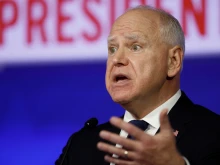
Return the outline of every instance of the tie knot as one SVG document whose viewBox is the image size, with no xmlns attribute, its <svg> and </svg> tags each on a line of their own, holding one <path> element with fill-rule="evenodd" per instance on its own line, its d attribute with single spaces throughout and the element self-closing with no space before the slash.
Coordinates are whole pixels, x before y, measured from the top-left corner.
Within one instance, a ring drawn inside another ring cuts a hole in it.
<svg viewBox="0 0 220 165">
<path fill-rule="evenodd" d="M 144 131 L 146 130 L 149 124 L 145 121 L 143 120 L 132 120 L 128 123 L 130 123 L 134 125 L 140 129 Z"/>
</svg>

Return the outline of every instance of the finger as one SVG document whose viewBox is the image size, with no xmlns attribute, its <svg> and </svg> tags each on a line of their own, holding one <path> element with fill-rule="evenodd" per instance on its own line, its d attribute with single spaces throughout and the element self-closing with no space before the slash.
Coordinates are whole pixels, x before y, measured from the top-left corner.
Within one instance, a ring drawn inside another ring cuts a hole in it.
<svg viewBox="0 0 220 165">
<path fill-rule="evenodd" d="M 147 140 L 148 139 L 150 140 L 152 137 L 151 136 L 144 133 L 144 131 L 143 131 L 137 127 L 129 123 L 125 122 L 121 119 L 117 117 L 113 117 L 110 119 L 110 123 L 116 127 L 120 128 L 120 129 L 124 130 L 130 135 L 136 139 L 134 140 L 139 140 L 139 141 L 143 139 Z"/>
<path fill-rule="evenodd" d="M 104 157 L 107 162 L 119 165 L 132 165 L 135 163 L 133 161 L 120 159 L 121 158 L 115 158 L 107 155 Z"/>
<path fill-rule="evenodd" d="M 101 130 L 100 135 L 101 138 L 113 143 L 114 144 L 119 144 L 123 146 L 124 148 L 135 151 L 137 150 L 139 145 L 137 141 L 132 140 L 122 137 L 117 134 L 112 133 L 107 131 L 102 131 Z"/>
<path fill-rule="evenodd" d="M 134 160 L 135 159 L 135 155 L 134 152 L 128 151 L 124 149 L 116 147 L 117 146 L 113 146 L 102 142 L 99 142 L 97 145 L 98 149 L 100 149 L 102 151 L 106 152 L 110 154 L 114 154 L 120 157 L 121 158 L 130 159 Z"/>
<path fill-rule="evenodd" d="M 167 116 L 168 110 L 166 109 L 164 110 L 160 113 L 160 132 L 162 133 L 165 132 L 163 133 L 167 132 L 165 133 L 171 133 L 172 132 L 172 128 L 169 121 L 168 114 Z"/>
</svg>

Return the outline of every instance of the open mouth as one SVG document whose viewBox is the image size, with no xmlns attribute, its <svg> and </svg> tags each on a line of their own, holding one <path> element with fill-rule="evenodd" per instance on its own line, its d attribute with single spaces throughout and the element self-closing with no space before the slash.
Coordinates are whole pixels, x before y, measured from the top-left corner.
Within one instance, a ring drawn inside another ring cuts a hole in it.
<svg viewBox="0 0 220 165">
<path fill-rule="evenodd" d="M 117 75 L 115 78 L 116 83 L 117 82 L 121 81 L 128 80 L 128 79 L 129 78 L 124 75 Z"/>
</svg>

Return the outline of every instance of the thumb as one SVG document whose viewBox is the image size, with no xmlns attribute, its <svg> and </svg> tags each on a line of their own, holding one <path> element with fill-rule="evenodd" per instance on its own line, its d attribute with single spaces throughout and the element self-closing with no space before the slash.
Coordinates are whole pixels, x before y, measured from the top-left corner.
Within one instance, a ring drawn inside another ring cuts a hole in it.
<svg viewBox="0 0 220 165">
<path fill-rule="evenodd" d="M 168 133 L 172 132 L 172 130 L 169 120 L 167 113 L 168 115 L 168 111 L 169 110 L 165 109 L 160 113 L 160 132 L 162 133 L 163 132 L 167 132 Z"/>
</svg>

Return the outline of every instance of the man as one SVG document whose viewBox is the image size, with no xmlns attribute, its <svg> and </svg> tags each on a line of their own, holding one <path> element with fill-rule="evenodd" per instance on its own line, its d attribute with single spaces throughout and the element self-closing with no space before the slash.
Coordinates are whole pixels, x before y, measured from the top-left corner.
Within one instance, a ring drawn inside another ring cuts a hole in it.
<svg viewBox="0 0 220 165">
<path fill-rule="evenodd" d="M 146 6 L 140 6 L 129 10 L 117 19 L 113 25 L 108 40 L 108 55 L 106 75 L 106 87 L 113 100 L 121 105 L 126 110 L 123 119 L 115 117 L 110 118 L 110 123 L 106 123 L 90 129 L 85 129 L 73 134 L 59 159 L 57 160 L 56 164 L 75 165 L 94 165 L 113 164 L 122 165 L 182 165 L 186 164 L 197 165 L 220 165 L 220 145 L 219 141 L 220 137 L 220 123 L 219 116 L 208 110 L 198 105 L 193 104 L 184 93 L 180 91 L 180 78 L 185 48 L 184 34 L 177 20 L 169 14 L 163 11 Z M 132 120 L 140 120 L 148 126 L 143 131 L 129 123 Z"/>
</svg>

